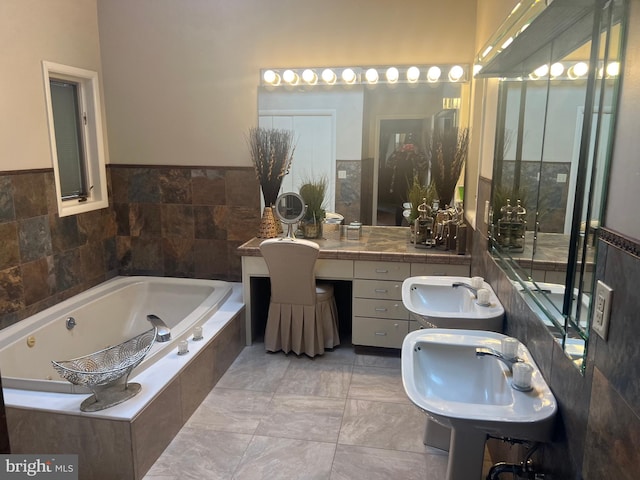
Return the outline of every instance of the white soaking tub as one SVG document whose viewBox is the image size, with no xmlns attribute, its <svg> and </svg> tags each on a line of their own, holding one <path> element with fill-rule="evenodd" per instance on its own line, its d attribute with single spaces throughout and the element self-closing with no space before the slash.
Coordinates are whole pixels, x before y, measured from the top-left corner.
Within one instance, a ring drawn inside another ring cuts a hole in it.
<svg viewBox="0 0 640 480">
<path fill-rule="evenodd" d="M 0 367 L 12 453 L 78 454 L 80 480 L 141 479 L 245 346 L 245 318 L 241 284 L 221 281 L 155 277 L 117 277 L 0 331 Z M 132 371 L 128 381 L 141 384 L 140 393 L 121 403 L 95 412 L 80 411 L 80 404 L 89 394 L 61 379 L 51 366 L 51 360 L 65 360 L 88 354 L 122 342 L 152 327 L 145 317 L 150 314 L 158 315 L 171 329 L 172 341 L 154 344 L 142 363 Z M 179 355 L 177 342 L 187 340 L 188 354 Z M 193 340 L 193 328 L 202 326 L 203 339 Z M 73 317 L 76 324 L 70 331 L 66 326 L 68 317 Z"/>
<path fill-rule="evenodd" d="M 151 313 L 159 317 L 171 330 L 171 341 L 161 343 L 156 341 L 143 361 L 131 374 L 136 375 L 160 359 L 168 352 L 177 349 L 177 342 L 191 335 L 194 328 L 210 318 L 230 295 L 232 288 L 230 283 L 221 281 L 158 277 L 117 277 L 71 298 L 10 327 L 0 331 L 0 367 L 4 387 L 47 392 L 80 393 L 90 393 L 88 388 L 74 385 L 61 378 L 52 366 L 51 361 L 66 360 L 86 355 L 126 341 L 153 327 L 146 317 Z M 69 318 L 76 325 L 67 329 Z"/>
</svg>

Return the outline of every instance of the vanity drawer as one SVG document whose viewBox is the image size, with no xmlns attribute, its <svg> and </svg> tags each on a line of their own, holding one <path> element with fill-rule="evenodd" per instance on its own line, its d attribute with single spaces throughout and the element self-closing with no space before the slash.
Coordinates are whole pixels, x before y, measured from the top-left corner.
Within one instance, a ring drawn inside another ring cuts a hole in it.
<svg viewBox="0 0 640 480">
<path fill-rule="evenodd" d="M 455 276 L 470 277 L 470 265 L 442 264 L 412 263 L 410 268 L 411 276 Z"/>
<path fill-rule="evenodd" d="M 409 313 L 404 306 L 402 301 L 396 300 L 372 299 L 354 298 L 353 303 L 353 316 L 382 318 L 391 319 L 409 320 Z"/>
<path fill-rule="evenodd" d="M 354 268 L 354 277 L 364 279 L 395 280 L 403 280 L 410 276 L 410 264 L 399 262 L 390 262 L 360 261 L 356 261 Z"/>
<path fill-rule="evenodd" d="M 361 345 L 392 348 L 401 348 L 404 338 L 409 332 L 409 322 L 402 320 L 387 320 L 376 318 L 356 317 L 353 319 L 352 338 L 352 343 L 356 345 Z"/>
<path fill-rule="evenodd" d="M 358 279 L 353 280 L 353 298 L 385 299 L 402 301 L 402 281 L 396 281 L 370 280 Z"/>
</svg>

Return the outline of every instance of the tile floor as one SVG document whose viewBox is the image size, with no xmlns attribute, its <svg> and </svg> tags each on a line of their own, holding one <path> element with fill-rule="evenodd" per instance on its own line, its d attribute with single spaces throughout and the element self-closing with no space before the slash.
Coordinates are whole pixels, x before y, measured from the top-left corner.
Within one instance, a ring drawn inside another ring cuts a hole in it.
<svg viewBox="0 0 640 480">
<path fill-rule="evenodd" d="M 246 347 L 147 474 L 143 480 L 219 479 L 223 480 L 284 479 L 370 480 L 389 479 L 443 480 L 445 476 L 448 456 L 442 451 L 425 447 L 422 442 L 425 417 L 407 398 L 402 385 L 399 356 L 356 353 L 351 346 L 343 346 L 314 359 L 281 353 L 266 353 L 263 344 L 257 343 Z"/>
</svg>

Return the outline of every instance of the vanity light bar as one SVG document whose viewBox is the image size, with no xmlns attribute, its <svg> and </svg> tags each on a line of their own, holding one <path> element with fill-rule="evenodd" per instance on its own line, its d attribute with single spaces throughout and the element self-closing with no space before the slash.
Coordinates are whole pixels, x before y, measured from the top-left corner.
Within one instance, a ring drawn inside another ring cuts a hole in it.
<svg viewBox="0 0 640 480">
<path fill-rule="evenodd" d="M 589 70 L 589 66 L 588 61 L 575 61 L 571 62 L 556 62 L 551 65 L 543 64 L 528 75 L 528 79 L 535 80 L 550 78 L 556 80 L 574 80 L 585 79 Z M 617 77 L 620 72 L 620 64 L 616 61 L 612 61 L 607 64 L 606 69 L 603 62 L 599 62 L 597 73 L 598 78 L 610 78 Z"/>
<path fill-rule="evenodd" d="M 260 84 L 267 87 L 288 86 L 338 85 L 417 84 L 444 82 L 460 83 L 469 81 L 469 65 L 416 65 L 409 66 L 334 67 L 282 68 L 261 69 L 261 74 Z"/>
</svg>

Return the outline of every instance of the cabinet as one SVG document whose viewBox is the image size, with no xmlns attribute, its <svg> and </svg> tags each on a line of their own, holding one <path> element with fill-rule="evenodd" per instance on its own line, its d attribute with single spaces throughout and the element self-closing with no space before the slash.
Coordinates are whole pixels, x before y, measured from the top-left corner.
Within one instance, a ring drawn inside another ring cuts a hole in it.
<svg viewBox="0 0 640 480">
<path fill-rule="evenodd" d="M 316 264 L 316 279 L 352 281 L 352 315 L 351 319 L 352 343 L 356 345 L 401 348 L 403 339 L 410 331 L 420 328 L 420 324 L 414 320 L 402 303 L 402 282 L 410 276 L 433 275 L 470 276 L 470 266 L 462 264 L 362 260 L 331 258 L 319 258 Z M 268 277 L 268 270 L 262 256 L 242 255 L 242 279 L 246 321 L 245 325 L 247 345 L 251 345 L 255 336 L 260 336 L 266 320 L 266 308 L 253 308 L 252 303 L 252 277 Z M 341 323 L 349 319 L 340 318 Z"/>
<path fill-rule="evenodd" d="M 421 328 L 419 323 L 411 318 L 411 314 L 402 304 L 402 282 L 409 276 L 432 275 L 469 276 L 469 265 L 402 263 L 396 262 L 356 261 L 354 265 L 353 294 L 352 343 L 358 345 L 392 348 L 401 348 L 405 336 L 411 331 Z"/>
</svg>

